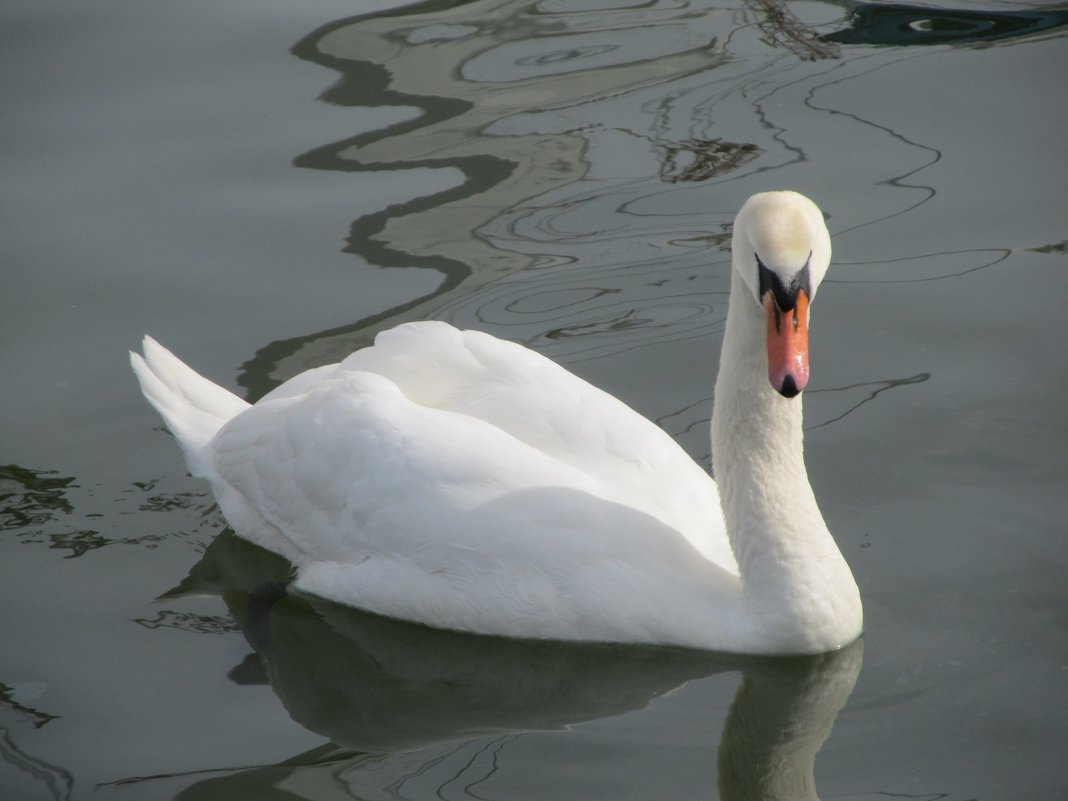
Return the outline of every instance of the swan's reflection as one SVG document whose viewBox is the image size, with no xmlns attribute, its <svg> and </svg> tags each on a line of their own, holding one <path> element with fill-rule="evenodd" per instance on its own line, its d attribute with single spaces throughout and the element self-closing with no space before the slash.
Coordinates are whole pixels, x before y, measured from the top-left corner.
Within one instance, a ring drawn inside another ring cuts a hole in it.
<svg viewBox="0 0 1068 801">
<path fill-rule="evenodd" d="M 762 659 L 661 648 L 517 641 L 440 631 L 378 617 L 316 599 L 288 595 L 283 588 L 290 568 L 285 561 L 227 533 L 217 538 L 172 597 L 191 592 L 219 592 L 242 627 L 270 684 L 295 722 L 335 743 L 278 765 L 205 780 L 184 790 L 180 799 L 264 797 L 282 785 L 296 798 L 336 798 L 340 783 L 359 797 L 385 796 L 383 783 L 449 758 L 470 768 L 471 754 L 463 744 L 525 731 L 547 731 L 636 710 L 693 679 L 727 671 L 742 671 L 743 679 L 728 715 L 719 749 L 719 790 L 723 799 L 815 799 L 814 759 L 856 682 L 863 650 L 859 642 L 840 652 L 815 657 Z M 249 664 L 236 671 L 248 681 Z"/>
</svg>

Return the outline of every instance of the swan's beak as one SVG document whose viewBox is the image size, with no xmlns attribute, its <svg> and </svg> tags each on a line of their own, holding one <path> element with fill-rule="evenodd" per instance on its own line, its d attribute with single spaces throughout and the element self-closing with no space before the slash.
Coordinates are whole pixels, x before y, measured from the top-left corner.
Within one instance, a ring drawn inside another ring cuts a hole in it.
<svg viewBox="0 0 1068 801">
<path fill-rule="evenodd" d="M 804 289 L 799 289 L 793 309 L 781 310 L 773 292 L 764 293 L 763 301 L 767 322 L 768 375 L 772 387 L 786 398 L 793 398 L 806 388 L 809 376 L 808 339 L 808 312 L 809 298 Z"/>
</svg>

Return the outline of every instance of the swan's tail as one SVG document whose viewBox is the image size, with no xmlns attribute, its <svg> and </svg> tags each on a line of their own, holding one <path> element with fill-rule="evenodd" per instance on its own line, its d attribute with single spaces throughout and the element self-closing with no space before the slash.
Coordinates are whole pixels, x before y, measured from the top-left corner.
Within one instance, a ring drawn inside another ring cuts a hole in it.
<svg viewBox="0 0 1068 801">
<path fill-rule="evenodd" d="M 143 342 L 144 357 L 131 351 L 131 365 L 139 381 L 143 393 L 150 403 L 160 414 L 181 445 L 190 472 L 195 476 L 208 478 L 214 472 L 207 446 L 221 426 L 249 406 L 245 401 L 201 376 L 150 337 L 146 336 Z"/>
</svg>

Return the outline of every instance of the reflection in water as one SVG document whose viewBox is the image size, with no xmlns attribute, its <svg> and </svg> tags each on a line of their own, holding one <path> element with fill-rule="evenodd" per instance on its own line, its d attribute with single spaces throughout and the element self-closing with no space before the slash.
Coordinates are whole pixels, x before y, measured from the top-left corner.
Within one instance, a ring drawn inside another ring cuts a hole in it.
<svg viewBox="0 0 1068 801">
<path fill-rule="evenodd" d="M 836 716 L 851 694 L 861 667 L 863 645 L 860 641 L 840 652 L 793 660 L 767 660 L 743 667 L 743 682 L 736 695 L 726 722 L 720 743 L 718 764 L 720 793 L 723 801 L 810 801 L 818 798 L 814 775 L 815 757 L 831 732 Z"/>
<path fill-rule="evenodd" d="M 1064 255 L 1068 254 L 1068 240 L 1057 243 L 1045 245 L 1028 249 L 1034 252 L 1048 254 L 1055 254 Z"/>
<path fill-rule="evenodd" d="M 36 729 L 40 729 L 53 721 L 61 719 L 61 715 L 51 714 L 37 707 L 37 699 L 47 691 L 45 683 L 34 681 L 22 681 L 9 684 L 0 681 L 0 761 L 46 786 L 54 799 L 71 799 L 74 780 L 69 771 L 31 754 L 19 746 L 13 733 L 16 727 L 15 723 L 27 721 Z"/>
<path fill-rule="evenodd" d="M 196 633 L 226 634 L 234 631 L 238 628 L 228 616 L 203 615 L 167 609 L 159 611 L 153 618 L 136 618 L 132 621 L 148 629 L 174 629 Z"/>
<path fill-rule="evenodd" d="M 756 24 L 762 33 L 762 41 L 772 47 L 783 46 L 802 60 L 813 61 L 840 57 L 840 51 L 836 46 L 827 42 L 823 37 L 819 37 L 811 27 L 802 23 L 790 9 L 788 4 L 780 0 L 747 0 L 746 5 L 756 13 Z"/>
<path fill-rule="evenodd" d="M 0 532 L 11 532 L 22 543 L 42 543 L 53 549 L 67 551 L 65 558 L 75 558 L 113 544 L 152 546 L 171 536 L 186 536 L 188 529 L 159 533 L 144 533 L 141 525 L 132 536 L 121 536 L 113 522 L 106 533 L 90 527 L 104 516 L 99 510 L 105 507 L 114 512 L 116 503 L 128 503 L 138 512 L 170 513 L 188 510 L 199 518 L 194 528 L 219 528 L 213 500 L 207 492 L 180 492 L 168 493 L 157 491 L 157 482 L 136 482 L 122 493 L 122 497 L 110 499 L 106 504 L 95 499 L 93 491 L 80 485 L 74 477 L 60 475 L 54 471 L 29 469 L 16 465 L 2 465 L 0 469 Z M 119 514 L 133 514 L 128 510 Z"/>
<path fill-rule="evenodd" d="M 809 431 L 838 422 L 867 403 L 876 399 L 878 395 L 891 389 L 921 383 L 930 379 L 931 373 L 919 373 L 909 377 L 872 382 L 864 382 L 837 388 L 808 390 L 809 394 L 832 393 L 837 403 L 846 405 L 844 410 L 825 408 L 824 419 L 806 424 L 804 430 Z"/>
<path fill-rule="evenodd" d="M 1013 9 L 1008 11 L 949 9 L 918 5 L 858 3 L 852 6 L 851 28 L 821 36 L 822 41 L 843 44 L 855 44 L 911 46 L 984 43 L 1035 35 L 1068 25 L 1068 9 L 1031 10 Z"/>
<path fill-rule="evenodd" d="M 350 172 L 393 171 L 403 183 L 403 171 L 416 167 L 452 167 L 464 175 L 462 186 L 397 205 L 353 222 L 347 247 L 375 265 L 429 267 L 443 276 L 434 294 L 340 328 L 268 345 L 244 366 L 240 382 L 257 398 L 281 380 L 312 366 L 337 360 L 368 341 L 375 331 L 400 321 L 437 313 L 458 296 L 521 269 L 571 262 L 517 227 L 531 212 L 573 203 L 587 205 L 586 193 L 607 188 L 599 152 L 626 161 L 623 182 L 648 181 L 643 196 L 667 182 L 693 182 L 719 177 L 748 165 L 762 150 L 712 121 L 697 122 L 681 98 L 696 85 L 708 85 L 729 56 L 720 43 L 744 20 L 760 23 L 762 47 L 791 52 L 785 43 L 828 51 L 778 2 L 755 2 L 740 13 L 708 1 L 636 5 L 606 13 L 581 2 L 531 2 L 527 0 L 481 0 L 458 4 L 426 3 L 382 14 L 340 21 L 314 32 L 294 48 L 296 55 L 339 71 L 343 78 L 322 99 L 343 105 L 392 106 L 418 110 L 414 118 L 317 149 L 297 159 L 297 166 Z M 558 229 L 553 240 L 568 236 Z"/>
<path fill-rule="evenodd" d="M 463 326 L 494 327 L 499 335 L 551 350 L 554 359 L 571 363 L 658 342 L 719 336 L 730 217 L 749 190 L 798 183 L 791 173 L 768 177 L 821 157 L 809 150 L 832 141 L 837 149 L 870 150 L 874 139 L 890 138 L 904 158 L 864 165 L 871 173 L 852 176 L 859 184 L 882 187 L 869 203 L 872 216 L 836 228 L 840 234 L 911 212 L 934 197 L 934 187 L 911 184 L 909 177 L 939 161 L 939 151 L 840 107 L 839 86 L 892 62 L 843 61 L 839 43 L 879 41 L 907 46 L 932 40 L 887 37 L 889 18 L 909 31 L 936 27 L 947 40 L 949 23 L 920 20 L 986 19 L 998 37 L 1025 36 L 1063 24 L 1058 13 L 958 12 L 843 2 L 853 27 L 826 35 L 776 0 L 750 0 L 733 9 L 713 2 L 643 3 L 604 12 L 577 0 L 479 0 L 461 3 L 430 2 L 332 23 L 310 34 L 293 48 L 297 56 L 337 71 L 341 77 L 321 98 L 337 105 L 401 109 L 402 121 L 317 148 L 294 160 L 298 167 L 348 172 L 390 172 L 403 189 L 413 168 L 449 168 L 463 175 L 458 187 L 423 196 L 418 185 L 408 187 L 413 198 L 353 221 L 346 249 L 377 266 L 434 269 L 442 279 L 434 293 L 333 329 L 268 344 L 243 366 L 239 380 L 253 400 L 286 378 L 364 347 L 378 330 L 408 319 L 439 317 Z M 782 108 L 807 109 L 807 115 L 782 121 Z M 901 280 L 909 265 L 903 260 L 889 280 Z M 918 264 L 934 264 L 927 254 L 907 255 Z M 735 188 L 741 179 L 754 179 L 752 187 Z"/>
<path fill-rule="evenodd" d="M 29 775 L 47 787 L 50 797 L 59 801 L 65 801 L 73 797 L 74 778 L 68 770 L 26 753 L 16 744 L 8 729 L 0 724 L 0 760 Z"/>
<path fill-rule="evenodd" d="M 35 688 L 30 688 L 30 693 L 25 692 L 26 687 L 10 686 L 0 682 L 0 707 L 8 709 L 32 721 L 34 728 L 40 728 L 53 720 L 57 719 L 61 716 L 44 712 L 29 704 L 29 699 L 24 696 L 28 694 L 32 695 Z"/>
<path fill-rule="evenodd" d="M 829 279 L 826 283 L 845 283 L 849 284 L 868 283 L 878 284 L 917 283 L 958 278 L 993 267 L 1005 261 L 1012 255 L 1012 251 L 1007 249 L 975 250 L 926 254 L 922 256 L 905 257 L 865 264 L 851 264 L 848 275 L 841 278 Z M 892 270 L 884 269 L 891 264 Z"/>
<path fill-rule="evenodd" d="M 667 182 L 703 181 L 735 170 L 758 156 L 761 151 L 756 145 L 725 142 L 718 139 L 709 141 L 696 139 L 690 139 L 664 146 L 666 157 L 660 175 Z"/>
<path fill-rule="evenodd" d="M 220 592 L 259 656 L 266 677 L 294 720 L 335 744 L 277 765 L 205 779 L 177 796 L 184 800 L 230 797 L 238 786 L 244 794 L 282 784 L 303 798 L 321 798 L 317 786 L 342 782 L 358 798 L 394 797 L 406 780 L 426 781 L 428 773 L 443 774 L 466 785 L 486 778 L 496 767 L 473 756 L 494 749 L 496 763 L 507 759 L 507 746 L 522 731 L 558 731 L 579 723 L 636 710 L 693 679 L 727 671 L 741 671 L 744 677 L 727 719 L 719 749 L 720 792 L 723 799 L 815 799 L 814 759 L 855 682 L 861 666 L 862 646 L 859 642 L 840 652 L 808 658 L 745 658 L 672 649 L 517 641 L 439 631 L 390 620 L 315 599 L 287 596 L 281 588 L 289 565 L 227 532 L 218 538 L 176 592 Z M 245 680 L 253 671 L 246 663 L 234 672 Z M 418 795 L 441 794 L 425 786 Z"/>
<path fill-rule="evenodd" d="M 76 480 L 72 477 L 59 475 L 54 471 L 33 470 L 10 464 L 0 466 L 0 531 L 5 531 L 43 525 L 54 520 L 57 516 L 73 513 L 73 507 L 65 495 Z"/>
</svg>

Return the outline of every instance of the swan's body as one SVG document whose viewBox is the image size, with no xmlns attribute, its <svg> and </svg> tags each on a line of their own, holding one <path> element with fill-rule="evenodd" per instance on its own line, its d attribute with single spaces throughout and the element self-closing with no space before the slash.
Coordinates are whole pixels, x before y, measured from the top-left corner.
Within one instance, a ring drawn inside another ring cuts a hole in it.
<svg viewBox="0 0 1068 801">
<path fill-rule="evenodd" d="M 713 418 L 713 449 L 719 487 L 660 429 L 612 397 L 524 347 L 438 322 L 403 324 L 341 362 L 300 374 L 251 406 L 201 377 L 148 337 L 133 363 L 145 394 L 183 446 L 191 472 L 210 481 L 223 512 L 238 534 L 289 559 L 297 566 L 297 589 L 382 614 L 439 627 L 516 637 L 669 644 L 751 653 L 815 652 L 845 645 L 861 633 L 861 607 L 857 587 L 818 510 L 803 464 L 800 399 L 789 400 L 807 381 L 807 352 L 772 347 L 769 325 L 790 326 L 775 303 L 792 292 L 807 328 L 807 304 L 830 259 L 829 239 L 818 208 L 795 193 L 768 193 L 750 198 L 735 225 L 732 290 Z"/>
</svg>

